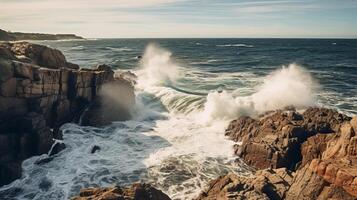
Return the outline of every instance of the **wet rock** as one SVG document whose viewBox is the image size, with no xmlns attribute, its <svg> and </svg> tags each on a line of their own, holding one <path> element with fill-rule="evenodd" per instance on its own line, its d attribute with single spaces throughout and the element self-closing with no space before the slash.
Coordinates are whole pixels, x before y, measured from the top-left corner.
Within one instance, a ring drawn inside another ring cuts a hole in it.
<svg viewBox="0 0 357 200">
<path fill-rule="evenodd" d="M 259 169 L 285 167 L 289 169 L 295 169 L 298 163 L 303 159 L 300 151 L 302 143 L 306 141 L 310 137 L 319 133 L 324 134 L 337 132 L 342 123 L 350 119 L 348 116 L 341 114 L 336 111 L 322 108 L 309 108 L 302 114 L 292 111 L 277 111 L 258 120 L 247 117 L 242 117 L 236 120 L 232 121 L 226 131 L 226 136 L 237 142 L 243 143 L 235 146 L 235 153 L 242 158 L 246 163 Z"/>
<path fill-rule="evenodd" d="M 241 146 L 236 146 L 235 153 L 242 158 L 243 158 L 246 163 L 259 169 L 269 168 L 270 167 L 275 168 L 286 167 L 289 169 L 293 169 L 297 163 L 301 160 L 300 151 L 300 144 L 308 137 L 308 133 L 302 127 L 298 125 L 298 122 L 294 116 L 299 114 L 294 112 L 294 115 L 282 111 L 279 111 L 260 120 L 255 120 L 248 117 L 244 117 L 234 121 L 230 124 L 225 134 L 235 141 L 243 142 Z"/>
<path fill-rule="evenodd" d="M 138 77 L 133 73 L 130 71 L 126 71 L 124 72 L 119 72 L 115 73 L 115 78 L 120 78 L 125 80 L 129 82 L 133 85 L 135 85 L 137 82 Z"/>
<path fill-rule="evenodd" d="M 53 157 L 48 157 L 40 159 L 36 161 L 35 160 L 35 164 L 40 165 L 45 164 L 50 162 L 55 158 Z"/>
<path fill-rule="evenodd" d="M 50 155 L 57 153 L 64 148 L 64 144 L 58 143 L 53 146 L 55 139 L 60 139 L 62 138 L 59 128 L 64 123 L 78 120 L 85 109 L 92 103 L 96 101 L 106 102 L 113 102 L 103 100 L 98 96 L 101 92 L 104 84 L 108 85 L 112 82 L 121 87 L 125 86 L 126 90 L 115 91 L 115 98 L 130 100 L 130 105 L 135 104 L 134 95 L 134 89 L 130 82 L 123 79 L 114 80 L 114 73 L 109 66 L 101 65 L 96 69 L 91 69 L 87 70 L 79 69 L 78 65 L 67 62 L 65 57 L 60 51 L 41 45 L 24 42 L 17 42 L 15 43 L 0 43 L 0 164 L 0 173 L 3 174 L 0 185 L 8 183 L 21 175 L 21 161 L 32 156 L 47 153 L 52 148 Z M 123 105 L 118 109 L 112 109 L 117 115 L 129 117 L 127 104 Z M 119 120 L 124 119 L 115 117 L 113 120 Z M 10 165 L 17 171 L 9 168 Z M 98 125 L 94 123 L 90 125 Z"/>
<path fill-rule="evenodd" d="M 52 147 L 51 151 L 49 152 L 49 156 L 52 156 L 58 153 L 64 149 L 66 148 L 66 147 L 65 143 L 60 142 L 56 142 L 58 143 L 55 143 Z"/>
<path fill-rule="evenodd" d="M 253 177 L 239 177 L 235 175 L 230 175 L 214 180 L 207 191 L 202 193 L 199 198 L 204 199 L 282 199 L 290 200 L 299 199 L 348 199 L 357 199 L 357 117 L 351 118 L 332 110 L 321 108 L 310 108 L 303 113 L 278 111 L 265 116 L 259 120 L 245 117 L 232 121 L 226 132 L 231 139 L 242 142 L 242 146 L 236 146 L 236 153 L 242 157 L 247 163 L 257 168 L 276 168 L 280 166 L 289 166 L 293 163 L 299 164 L 299 167 L 288 170 L 282 168 L 257 171 Z M 283 170 L 290 176 L 281 176 L 283 181 L 274 175 L 275 170 Z M 297 148 L 296 155 L 287 153 L 289 148 Z M 282 164 L 281 160 L 289 162 Z M 227 188 L 235 188 L 230 190 Z"/>
<path fill-rule="evenodd" d="M 122 187 L 118 186 L 109 188 L 94 188 L 82 189 L 78 197 L 73 197 L 72 200 L 107 200 L 111 199 L 112 200 L 116 199 L 139 200 L 170 200 L 170 198 L 165 194 L 162 191 L 158 190 L 147 184 L 136 183 L 128 187 Z"/>
<path fill-rule="evenodd" d="M 101 150 L 101 148 L 99 147 L 100 146 L 94 145 L 91 150 L 91 154 L 95 154 L 94 153 Z"/>
<path fill-rule="evenodd" d="M 108 83 L 103 84 L 100 91 L 98 92 L 98 96 L 84 113 L 81 118 L 81 125 L 88 126 L 102 126 L 107 125 L 114 121 L 121 121 L 125 120 L 130 119 L 130 108 L 132 108 L 135 103 L 135 96 L 133 91 L 134 89 L 132 84 L 126 80 L 121 78 L 115 78 L 114 80 Z"/>
</svg>

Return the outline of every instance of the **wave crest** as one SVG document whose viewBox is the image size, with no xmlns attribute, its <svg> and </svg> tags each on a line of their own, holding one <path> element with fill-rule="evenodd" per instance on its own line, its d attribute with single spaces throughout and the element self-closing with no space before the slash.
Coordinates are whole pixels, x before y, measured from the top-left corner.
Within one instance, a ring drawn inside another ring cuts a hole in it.
<svg viewBox="0 0 357 200">
<path fill-rule="evenodd" d="M 220 93 L 219 92 L 215 92 L 208 94 L 206 103 L 205 103 L 203 112 L 198 116 L 205 122 L 211 122 L 215 120 L 230 120 L 240 116 L 250 116 L 254 117 L 265 112 L 278 109 L 282 109 L 287 107 L 292 106 L 298 109 L 302 109 L 316 104 L 316 89 L 318 88 L 318 84 L 313 79 L 310 74 L 300 66 L 295 64 L 291 64 L 287 67 L 283 66 L 282 68 L 275 71 L 265 77 L 263 83 L 254 94 L 245 97 L 235 96 L 231 93 L 224 91 Z"/>
<path fill-rule="evenodd" d="M 138 87 L 144 88 L 150 86 L 169 85 L 175 82 L 180 76 L 180 66 L 172 61 L 171 57 L 172 53 L 162 48 L 161 48 L 154 44 L 150 44 L 146 47 L 141 63 L 141 70 L 138 71 L 139 78 L 138 83 Z"/>
</svg>

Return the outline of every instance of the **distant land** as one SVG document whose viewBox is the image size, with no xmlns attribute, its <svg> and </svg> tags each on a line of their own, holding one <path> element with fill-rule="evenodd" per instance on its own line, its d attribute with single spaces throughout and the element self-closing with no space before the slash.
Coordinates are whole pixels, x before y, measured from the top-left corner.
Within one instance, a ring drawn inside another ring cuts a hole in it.
<svg viewBox="0 0 357 200">
<path fill-rule="evenodd" d="M 82 37 L 78 36 L 74 34 L 54 34 L 34 33 L 29 33 L 13 32 L 7 31 L 0 29 L 0 41 L 6 41 L 25 40 L 55 40 L 74 39 L 85 39 Z"/>
</svg>

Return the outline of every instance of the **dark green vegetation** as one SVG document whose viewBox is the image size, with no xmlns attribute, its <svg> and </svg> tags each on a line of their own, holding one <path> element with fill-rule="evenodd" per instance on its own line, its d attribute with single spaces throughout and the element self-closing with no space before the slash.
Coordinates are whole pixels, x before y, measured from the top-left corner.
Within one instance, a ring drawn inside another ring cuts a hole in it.
<svg viewBox="0 0 357 200">
<path fill-rule="evenodd" d="M 83 38 L 74 34 L 53 34 L 33 33 L 27 33 L 15 32 L 11 32 L 0 29 L 0 41 L 6 41 L 25 40 L 54 40 L 73 39 L 83 39 Z"/>
</svg>

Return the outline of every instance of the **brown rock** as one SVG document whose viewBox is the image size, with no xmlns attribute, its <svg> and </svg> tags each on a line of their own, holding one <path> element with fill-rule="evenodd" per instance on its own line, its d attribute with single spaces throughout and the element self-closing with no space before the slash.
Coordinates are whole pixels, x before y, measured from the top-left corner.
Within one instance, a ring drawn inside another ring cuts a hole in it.
<svg viewBox="0 0 357 200">
<path fill-rule="evenodd" d="M 301 159 L 300 150 L 301 143 L 307 138 L 309 133 L 303 129 L 301 125 L 302 121 L 297 117 L 298 113 L 290 113 L 281 111 L 277 111 L 276 113 L 265 117 L 258 121 L 247 117 L 243 117 L 233 121 L 231 123 L 226 131 L 226 135 L 233 139 L 233 140 L 242 142 L 242 145 L 238 146 L 235 151 L 237 155 L 244 159 L 246 163 L 259 169 L 271 167 L 275 168 L 286 167 L 292 170 Z"/>
<path fill-rule="evenodd" d="M 286 112 L 278 111 L 265 116 L 259 120 L 252 119 L 248 117 L 243 117 L 233 121 L 231 123 L 226 131 L 226 135 L 236 142 L 241 142 L 241 145 L 236 145 L 235 153 L 242 158 L 246 163 L 259 169 L 272 167 L 276 168 L 284 166 L 294 171 L 293 164 L 300 164 L 299 169 L 293 174 L 293 178 L 283 188 L 276 185 L 282 181 L 277 178 L 270 178 L 268 183 L 272 184 L 276 191 L 286 191 L 283 193 L 275 192 L 276 197 L 267 195 L 269 199 L 276 199 L 283 198 L 288 200 L 299 199 L 357 199 L 357 181 L 357 139 L 356 132 L 357 118 L 351 118 L 335 111 L 323 108 L 309 108 L 301 115 L 293 111 Z M 264 191 L 264 178 L 260 177 L 261 170 L 255 173 L 256 178 L 254 184 L 247 181 L 243 184 L 249 184 L 245 188 L 250 188 L 253 184 L 255 192 L 260 194 Z M 203 193 L 203 197 L 214 197 L 214 193 L 227 197 L 225 190 L 225 185 L 220 188 L 215 186 L 216 190 L 211 189 L 211 194 Z M 236 196 L 232 199 L 243 199 L 246 197 Z"/>
<path fill-rule="evenodd" d="M 82 189 L 78 197 L 73 197 L 72 200 L 128 200 L 170 200 L 170 198 L 165 194 L 162 191 L 158 190 L 147 184 L 136 183 L 128 187 L 122 187 L 118 186 L 110 188 L 96 188 Z"/>
<path fill-rule="evenodd" d="M 201 193 L 197 199 L 202 200 L 212 200 L 217 199 L 221 200 L 230 199 L 277 199 L 277 200 L 286 198 L 284 197 L 289 188 L 293 177 L 284 167 L 279 169 L 269 170 L 265 170 L 257 171 L 253 177 L 241 177 L 237 175 L 233 174 L 228 174 L 210 182 L 209 187 L 205 191 Z"/>
<path fill-rule="evenodd" d="M 320 133 L 324 134 L 337 132 L 343 123 L 351 119 L 347 116 L 339 113 L 333 110 L 322 108 L 309 108 L 302 115 L 294 111 L 278 111 L 263 117 L 259 121 L 248 117 L 242 117 L 231 122 L 226 131 L 226 135 L 236 142 L 241 142 L 241 145 L 235 145 L 235 153 L 242 158 L 247 164 L 257 168 L 262 169 L 271 167 L 275 168 L 286 167 L 289 169 L 295 169 L 302 159 L 301 150 L 301 145 L 310 137 Z M 308 155 L 303 162 L 305 163 L 316 157 L 319 157 L 325 147 L 326 143 L 323 143 L 318 146 L 312 145 L 312 147 L 306 144 L 303 154 L 311 151 L 312 154 Z M 315 140 L 321 140 L 325 136 L 320 136 Z M 312 139 L 310 143 L 319 142 Z M 354 149 L 349 150 L 354 152 Z"/>
<path fill-rule="evenodd" d="M 311 165 L 306 165 L 301 169 L 296 172 L 290 188 L 287 193 L 286 199 L 289 200 L 300 199 L 304 199 L 308 200 L 313 199 L 324 199 L 324 200 L 332 198 L 333 199 L 344 199 L 349 200 L 356 199 L 356 196 L 350 193 L 340 185 L 335 184 L 334 182 L 330 183 L 321 176 L 316 173 L 313 169 L 317 170 L 322 169 L 326 169 L 330 174 L 335 174 L 331 170 L 332 168 L 323 164 L 323 168 L 311 166 L 312 165 L 316 165 L 317 161 L 313 161 Z M 322 174 L 324 170 L 319 172 Z M 322 163 L 319 163 L 320 166 Z M 332 178 L 335 179 L 335 177 Z"/>
<path fill-rule="evenodd" d="M 304 166 L 309 163 L 314 159 L 316 158 L 320 159 L 321 158 L 323 153 L 326 149 L 328 141 L 332 139 L 330 138 L 333 138 L 333 135 L 329 134 L 318 134 L 309 138 L 308 138 L 306 142 L 304 142 L 301 148 L 301 153 L 303 156 L 301 166 Z"/>
<path fill-rule="evenodd" d="M 11 46 L 12 53 L 13 51 L 15 55 L 23 55 L 31 59 L 33 62 L 35 64 L 49 68 L 55 69 L 65 67 L 67 67 L 67 62 L 63 54 L 58 50 L 49 48 L 45 46 L 34 44 L 33 44 L 26 42 L 15 42 L 17 43 L 12 43 L 12 48 Z"/>
</svg>

